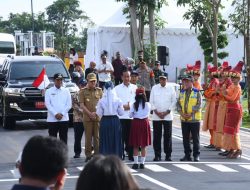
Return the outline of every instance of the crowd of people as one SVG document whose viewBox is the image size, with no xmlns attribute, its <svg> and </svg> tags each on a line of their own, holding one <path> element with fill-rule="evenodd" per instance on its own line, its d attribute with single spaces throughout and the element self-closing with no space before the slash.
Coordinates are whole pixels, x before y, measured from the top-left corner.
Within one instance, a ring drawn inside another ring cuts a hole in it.
<svg viewBox="0 0 250 190">
<path fill-rule="evenodd" d="M 96 63 L 91 62 L 89 67 L 84 72 L 81 61 L 74 60 L 69 69 L 73 82 L 81 89 L 73 95 L 63 86 L 63 77 L 61 73 L 54 74 L 54 86 L 45 91 L 45 104 L 48 110 L 47 121 L 49 125 L 49 137 L 35 136 L 28 141 L 23 150 L 19 169 L 21 176 L 20 184 L 14 186 L 12 190 L 27 189 L 26 186 L 45 187 L 56 190 L 62 189 L 64 183 L 68 161 L 68 151 L 67 147 L 69 119 L 69 110 L 73 107 L 74 145 L 75 158 L 80 158 L 82 150 L 81 144 L 83 133 L 85 137 L 85 161 L 87 165 L 81 173 L 77 183 L 76 190 L 83 189 L 139 189 L 138 185 L 131 175 L 127 167 L 122 162 L 128 155 L 128 160 L 133 161 L 132 169 L 144 169 L 147 155 L 147 147 L 151 145 L 151 134 L 149 118 L 151 118 L 153 127 L 153 148 L 155 156 L 153 161 L 162 161 L 162 135 L 163 137 L 163 151 L 166 161 L 172 161 L 172 131 L 173 113 L 176 109 L 180 115 L 184 153 L 180 161 L 200 161 L 200 133 L 202 114 L 202 91 L 206 101 L 206 108 L 203 120 L 202 130 L 209 131 L 211 136 L 209 145 L 204 147 L 209 149 L 224 150 L 218 154 L 234 160 L 242 155 L 239 134 L 240 125 L 242 117 L 242 108 L 240 103 L 241 89 L 239 83 L 241 79 L 241 72 L 244 64 L 240 61 L 233 69 L 226 61 L 219 67 L 208 67 L 208 84 L 202 86 L 199 81 L 200 75 L 201 62 L 197 60 L 194 65 L 187 65 L 185 74 L 180 76 L 181 86 L 178 98 L 174 87 L 168 84 L 167 73 L 162 72 L 160 68 L 160 62 L 156 61 L 155 68 L 150 68 L 143 59 L 143 51 L 138 51 L 138 63 L 133 67 L 133 61 L 129 59 L 122 61 L 120 52 L 116 52 L 116 57 L 111 63 L 107 61 L 107 52 L 101 53 L 101 63 L 96 67 Z M 59 134 L 60 141 L 54 138 Z M 78 55 L 72 49 L 72 54 Z M 191 140 L 193 145 L 191 149 Z M 96 183 L 97 178 L 99 183 Z"/>
</svg>

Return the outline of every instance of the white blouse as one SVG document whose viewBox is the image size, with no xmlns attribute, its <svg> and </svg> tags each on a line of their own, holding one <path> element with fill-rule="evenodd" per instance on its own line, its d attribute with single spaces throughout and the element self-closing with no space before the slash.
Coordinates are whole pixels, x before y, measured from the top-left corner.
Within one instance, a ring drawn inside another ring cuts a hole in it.
<svg viewBox="0 0 250 190">
<path fill-rule="evenodd" d="M 112 105 L 112 112 L 110 112 L 110 109 L 108 107 L 108 101 L 107 103 L 106 99 L 102 98 L 103 99 L 100 99 L 97 105 L 97 107 L 96 114 L 100 117 L 104 116 L 108 116 L 115 115 L 120 116 L 124 114 L 124 110 L 123 105 L 121 100 L 117 98 L 118 99 L 113 100 Z"/>
<path fill-rule="evenodd" d="M 141 103 L 139 104 L 138 111 L 135 110 L 134 105 L 131 106 L 130 113 L 130 117 L 136 118 L 139 119 L 143 119 L 148 118 L 148 117 L 150 113 L 151 107 L 150 103 L 146 102 L 145 105 L 145 107 L 143 108 Z"/>
</svg>

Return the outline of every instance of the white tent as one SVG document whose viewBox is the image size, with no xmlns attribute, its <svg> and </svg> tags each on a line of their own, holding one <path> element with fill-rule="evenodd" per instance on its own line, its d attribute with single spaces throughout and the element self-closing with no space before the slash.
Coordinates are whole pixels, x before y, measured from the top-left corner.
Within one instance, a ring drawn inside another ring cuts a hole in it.
<svg viewBox="0 0 250 190">
<path fill-rule="evenodd" d="M 198 41 L 197 39 L 197 35 L 194 30 L 189 29 L 186 20 L 184 23 L 179 21 L 175 19 L 174 11 L 170 8 L 171 9 L 170 13 L 173 13 L 167 18 L 171 18 L 171 21 L 168 22 L 168 26 L 172 26 L 170 29 L 170 27 L 157 31 L 157 39 L 158 45 L 164 46 L 168 46 L 170 51 L 170 66 L 165 67 L 165 71 L 169 74 L 169 81 L 175 81 L 177 77 L 177 70 L 180 70 L 180 68 L 186 67 L 186 64 L 194 64 L 196 60 L 201 60 L 203 63 L 204 57 Z M 90 61 L 94 61 L 98 64 L 100 60 L 100 54 L 103 50 L 107 50 L 109 54 L 109 60 L 111 60 L 111 57 L 115 55 L 115 52 L 120 51 L 123 57 L 131 57 L 130 36 L 130 29 L 126 24 L 127 20 L 123 14 L 122 16 L 122 12 L 123 11 L 119 10 L 105 22 L 101 26 L 94 28 L 88 30 L 88 37 L 86 55 L 85 61 L 87 68 Z M 230 54 L 226 59 L 231 65 L 235 65 L 238 61 L 242 59 L 243 55 L 243 36 L 236 37 L 232 32 L 227 32 L 228 34 L 229 45 L 224 49 Z M 148 39 L 148 34 L 147 29 L 145 33 L 145 38 Z M 180 28 L 184 26 L 186 28 Z"/>
</svg>

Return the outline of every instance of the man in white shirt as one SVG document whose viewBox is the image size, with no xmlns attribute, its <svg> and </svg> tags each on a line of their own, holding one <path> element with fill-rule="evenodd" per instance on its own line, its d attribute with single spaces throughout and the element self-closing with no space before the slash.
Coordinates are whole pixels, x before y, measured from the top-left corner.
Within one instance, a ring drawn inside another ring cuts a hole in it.
<svg viewBox="0 0 250 190">
<path fill-rule="evenodd" d="M 173 113 L 172 113 L 175 107 L 176 103 L 176 93 L 173 87 L 167 84 L 167 75 L 168 74 L 164 73 L 158 78 L 160 83 L 154 86 L 153 87 L 151 91 L 150 98 L 151 109 L 153 110 L 153 114 L 152 118 L 153 122 L 153 146 L 155 154 L 154 162 L 155 161 L 160 161 L 161 159 L 161 144 L 162 132 L 162 128 L 163 126 L 164 134 L 163 133 L 164 140 L 164 146 L 165 160 L 168 161 L 172 161 L 171 159 L 172 147 L 172 129 Z"/>
<path fill-rule="evenodd" d="M 107 62 L 107 56 L 104 54 L 101 55 L 101 60 L 102 60 L 100 64 L 98 65 L 97 69 L 99 80 L 99 87 L 103 89 L 103 88 L 105 84 L 105 82 L 107 82 L 111 81 L 111 75 L 114 71 L 114 69 L 111 63 L 109 62 Z"/>
<path fill-rule="evenodd" d="M 59 132 L 59 134 L 60 140 L 64 141 L 67 145 L 67 137 L 69 121 L 69 115 L 68 113 L 72 106 L 72 102 L 71 95 L 68 89 L 64 88 L 62 85 L 63 75 L 60 73 L 58 73 L 54 75 L 54 86 L 47 90 L 45 94 L 45 104 L 47 108 L 48 111 L 47 116 L 47 121 L 49 124 L 49 136 L 52 136 L 57 137 L 57 133 Z"/>
<path fill-rule="evenodd" d="M 124 110 L 125 110 L 123 115 L 121 116 L 119 116 L 122 127 L 122 136 L 123 148 L 125 144 L 125 150 L 128 154 L 129 160 L 133 161 L 133 147 L 129 146 L 129 137 L 131 125 L 132 118 L 129 117 L 130 108 L 133 104 L 135 101 L 135 95 L 137 87 L 136 85 L 130 83 L 131 78 L 130 73 L 130 71 L 126 70 L 124 70 L 122 74 L 122 77 L 123 83 L 120 84 L 115 87 L 115 90 L 117 95 L 121 100 L 122 101 Z M 125 158 L 124 151 L 123 153 L 123 159 Z"/>
</svg>

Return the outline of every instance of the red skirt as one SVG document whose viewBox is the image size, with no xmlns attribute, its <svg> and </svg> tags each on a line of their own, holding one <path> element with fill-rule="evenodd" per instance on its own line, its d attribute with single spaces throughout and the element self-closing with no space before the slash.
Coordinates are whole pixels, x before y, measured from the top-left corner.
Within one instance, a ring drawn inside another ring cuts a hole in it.
<svg viewBox="0 0 250 190">
<path fill-rule="evenodd" d="M 133 146 L 134 147 L 145 147 L 149 145 L 151 145 L 151 134 L 149 121 L 146 117 L 146 119 L 140 119 L 134 118 L 132 121 L 132 125 L 130 131 L 129 141 L 129 145 Z"/>
<path fill-rule="evenodd" d="M 238 103 L 228 103 L 227 105 L 227 109 L 225 123 L 223 130 L 225 134 L 227 134 L 234 135 L 238 133 L 240 128 L 242 117 L 242 108 L 240 104 Z"/>
</svg>

